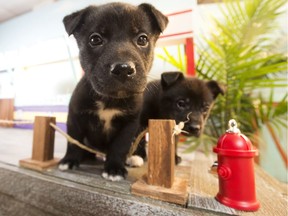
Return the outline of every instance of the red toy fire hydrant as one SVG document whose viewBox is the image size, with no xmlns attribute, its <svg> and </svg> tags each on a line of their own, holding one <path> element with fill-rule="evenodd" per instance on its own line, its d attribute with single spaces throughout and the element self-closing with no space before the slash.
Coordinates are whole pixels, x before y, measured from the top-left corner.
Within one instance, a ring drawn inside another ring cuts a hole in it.
<svg viewBox="0 0 288 216">
<path fill-rule="evenodd" d="M 229 129 L 219 139 L 216 147 L 213 148 L 213 151 L 218 154 L 218 166 L 217 170 L 219 181 L 219 191 L 216 196 L 216 200 L 225 205 L 239 210 L 250 211 L 254 211 L 258 210 L 260 206 L 256 198 L 254 171 L 254 156 L 258 154 L 258 152 L 252 145 L 251 141 L 244 135 L 240 131 L 237 127 L 237 122 L 233 119 L 229 121 Z"/>
</svg>

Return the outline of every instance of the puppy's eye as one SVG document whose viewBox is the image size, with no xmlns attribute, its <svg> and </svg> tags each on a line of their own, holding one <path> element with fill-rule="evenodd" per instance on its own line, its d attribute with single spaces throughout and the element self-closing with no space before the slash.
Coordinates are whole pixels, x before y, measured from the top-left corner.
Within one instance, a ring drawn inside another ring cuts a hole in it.
<svg viewBox="0 0 288 216">
<path fill-rule="evenodd" d="M 138 37 L 137 41 L 137 45 L 144 47 L 146 47 L 147 46 L 149 42 L 148 38 L 146 34 L 140 34 Z"/>
<path fill-rule="evenodd" d="M 181 99 L 177 101 L 177 107 L 182 110 L 186 108 L 186 105 L 185 100 Z"/>
<path fill-rule="evenodd" d="M 91 34 L 89 38 L 89 42 L 90 46 L 94 47 L 97 46 L 103 45 L 103 39 L 100 34 L 96 33 L 92 33 L 94 34 Z"/>
</svg>

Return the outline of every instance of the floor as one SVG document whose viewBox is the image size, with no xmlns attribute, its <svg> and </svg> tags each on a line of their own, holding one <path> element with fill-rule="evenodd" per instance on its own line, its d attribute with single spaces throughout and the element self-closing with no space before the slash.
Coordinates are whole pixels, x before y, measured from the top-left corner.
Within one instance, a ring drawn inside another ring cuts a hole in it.
<svg viewBox="0 0 288 216">
<path fill-rule="evenodd" d="M 184 208 L 181 206 L 143 197 L 139 197 L 131 194 L 130 190 L 131 184 L 142 177 L 146 171 L 146 164 L 141 168 L 128 168 L 129 173 L 128 178 L 120 182 L 111 182 L 104 179 L 100 176 L 104 165 L 96 165 L 83 164 L 80 168 L 66 172 L 62 172 L 57 169 L 49 169 L 46 171 L 40 172 L 27 169 L 19 168 L 19 160 L 32 157 L 33 131 L 20 129 L 0 127 L 0 177 L 1 181 L 0 188 L 0 215 L 18 215 L 24 213 L 24 215 L 100 215 L 107 214 L 107 210 L 112 208 L 114 212 L 108 215 L 135 215 L 134 212 L 138 215 L 195 215 L 217 215 L 212 212 L 208 212 L 195 209 Z M 62 158 L 66 150 L 66 139 L 56 131 L 55 135 L 54 158 Z M 183 168 L 176 171 L 182 175 L 183 170 L 185 169 L 185 175 L 189 176 L 189 167 L 182 166 Z"/>
<path fill-rule="evenodd" d="M 0 127 L 0 161 L 6 163 L 14 165 L 18 165 L 20 159 L 30 158 L 32 153 L 33 134 L 33 130 L 25 129 L 8 128 Z M 58 133 L 55 133 L 54 157 L 59 158 L 63 157 L 66 150 L 66 140 L 63 136 Z"/>
<path fill-rule="evenodd" d="M 22 212 L 27 212 L 23 215 L 40 215 L 36 212 L 40 212 L 43 215 L 83 215 L 98 212 L 102 209 L 104 215 L 110 201 L 118 212 L 116 215 L 136 215 L 131 213 L 135 211 L 141 215 L 149 215 L 148 212 L 155 215 L 222 215 L 223 213 L 233 215 L 262 215 L 277 216 L 288 215 L 287 208 L 287 185 L 283 186 L 277 181 L 265 173 L 260 167 L 256 166 L 255 172 L 256 176 L 257 196 L 260 202 L 261 206 L 259 210 L 255 212 L 246 212 L 236 211 L 217 202 L 214 197 L 218 189 L 218 179 L 211 175 L 208 171 L 216 157 L 213 153 L 208 157 L 199 152 L 187 154 L 181 154 L 183 161 L 182 166 L 177 168 L 175 175 L 181 176 L 182 174 L 191 172 L 190 181 L 189 201 L 186 208 L 152 199 L 131 195 L 130 191 L 131 183 L 140 178 L 146 171 L 137 169 L 130 168 L 128 178 L 124 181 L 114 183 L 104 180 L 101 176 L 101 168 L 89 165 L 83 166 L 79 169 L 66 172 L 62 172 L 56 169 L 49 170 L 46 172 L 37 172 L 17 167 L 20 159 L 31 158 L 32 153 L 33 131 L 20 129 L 0 127 L 0 177 L 1 181 L 0 188 L 0 215 L 18 215 Z M 66 139 L 61 135 L 57 133 L 55 135 L 54 158 L 62 158 L 66 150 Z M 89 209 L 86 203 L 90 203 L 94 208 Z M 272 196 L 277 205 L 271 203 Z M 189 170 L 182 171 L 188 165 Z M 117 207 L 115 203 L 121 203 Z M 19 207 L 15 210 L 15 204 Z"/>
</svg>

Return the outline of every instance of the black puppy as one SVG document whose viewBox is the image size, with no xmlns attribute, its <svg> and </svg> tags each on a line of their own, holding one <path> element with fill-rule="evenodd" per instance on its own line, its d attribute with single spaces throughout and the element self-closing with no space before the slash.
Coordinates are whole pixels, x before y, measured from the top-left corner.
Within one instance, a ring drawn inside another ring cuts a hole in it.
<svg viewBox="0 0 288 216">
<path fill-rule="evenodd" d="M 63 20 L 66 30 L 69 35 L 73 34 L 76 39 L 80 53 L 80 62 L 85 74 L 75 89 L 70 102 L 67 124 L 68 134 L 75 139 L 99 150 L 107 154 L 102 176 L 113 181 L 122 179 L 127 173 L 125 166 L 125 160 L 138 126 L 138 117 L 142 104 L 143 92 L 147 83 L 147 76 L 152 64 L 154 47 L 157 39 L 168 23 L 167 17 L 150 5 L 145 3 L 137 6 L 121 3 L 111 3 L 100 6 L 91 6 L 67 16 Z M 68 143 L 66 154 L 60 162 L 59 168 L 63 170 L 72 168 L 79 165 L 82 160 L 95 155 L 86 152 L 73 144 Z"/>
<path fill-rule="evenodd" d="M 143 108 L 140 119 L 140 131 L 141 131 L 148 127 L 148 119 L 174 119 L 176 123 L 185 122 L 184 127 L 182 130 L 187 132 L 183 135 L 199 137 L 204 127 L 205 120 L 207 117 L 208 112 L 213 102 L 219 94 L 224 94 L 224 91 L 220 85 L 215 81 L 204 81 L 197 78 L 185 78 L 181 72 L 167 72 L 162 74 L 161 79 L 148 83 L 144 96 L 144 101 Z M 146 157 L 145 144 L 146 144 L 144 139 L 142 139 L 134 155 L 126 161 L 129 166 L 141 166 Z M 181 158 L 176 153 L 175 160 L 177 164 L 181 162 Z M 177 135 L 176 137 L 176 144 L 177 142 Z"/>
</svg>

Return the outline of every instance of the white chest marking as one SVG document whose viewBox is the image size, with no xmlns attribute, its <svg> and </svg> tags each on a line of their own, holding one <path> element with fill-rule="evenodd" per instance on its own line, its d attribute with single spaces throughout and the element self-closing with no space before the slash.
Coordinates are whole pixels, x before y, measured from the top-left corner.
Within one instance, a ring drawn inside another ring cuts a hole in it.
<svg viewBox="0 0 288 216">
<path fill-rule="evenodd" d="M 105 109 L 104 104 L 101 102 L 97 102 L 98 111 L 97 112 L 100 120 L 103 121 L 104 124 L 103 129 L 104 127 L 104 131 L 108 132 L 112 129 L 111 124 L 112 120 L 115 116 L 119 116 L 124 114 L 123 113 L 121 110 L 115 109 Z"/>
</svg>

